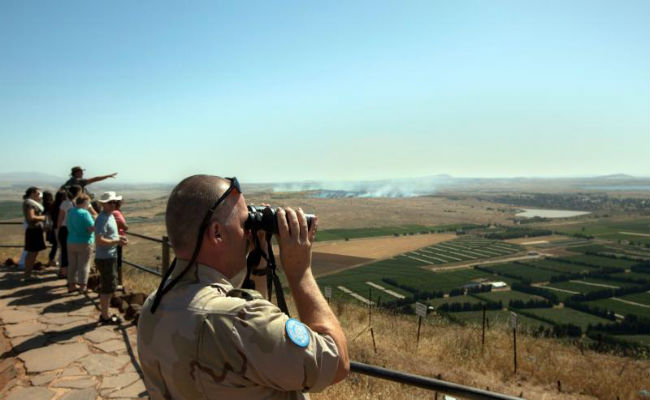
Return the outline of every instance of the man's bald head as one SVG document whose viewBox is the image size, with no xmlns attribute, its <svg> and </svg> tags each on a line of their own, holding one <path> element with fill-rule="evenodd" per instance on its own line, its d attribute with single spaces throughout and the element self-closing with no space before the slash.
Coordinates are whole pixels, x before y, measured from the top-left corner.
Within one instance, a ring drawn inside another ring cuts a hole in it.
<svg viewBox="0 0 650 400">
<path fill-rule="evenodd" d="M 173 190 L 168 200 L 166 212 L 166 227 L 170 241 L 175 251 L 191 251 L 196 244 L 199 227 L 208 210 L 227 189 L 230 184 L 228 180 L 217 176 L 203 175 L 196 175 L 183 179 Z M 226 216 L 222 210 L 217 210 L 212 218 L 220 221 Z"/>
</svg>

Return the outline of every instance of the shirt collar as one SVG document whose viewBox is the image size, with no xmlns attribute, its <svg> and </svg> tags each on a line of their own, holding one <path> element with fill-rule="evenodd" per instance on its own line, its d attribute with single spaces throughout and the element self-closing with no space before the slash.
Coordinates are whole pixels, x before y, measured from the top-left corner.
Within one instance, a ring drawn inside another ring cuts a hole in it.
<svg viewBox="0 0 650 400">
<path fill-rule="evenodd" d="M 200 282 L 208 284 L 219 284 L 225 286 L 229 286 L 229 290 L 233 288 L 233 286 L 229 279 L 223 274 L 217 270 L 204 264 L 195 263 L 186 273 L 181 280 L 197 280 Z M 176 262 L 176 266 L 172 274 L 171 279 L 175 278 L 179 274 L 183 271 L 190 260 L 180 259 L 177 258 Z"/>
</svg>

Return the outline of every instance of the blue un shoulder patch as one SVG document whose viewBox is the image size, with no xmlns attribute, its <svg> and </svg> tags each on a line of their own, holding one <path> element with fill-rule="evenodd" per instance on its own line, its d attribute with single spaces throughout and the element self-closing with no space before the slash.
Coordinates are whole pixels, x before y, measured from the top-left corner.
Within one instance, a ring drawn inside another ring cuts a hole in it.
<svg viewBox="0 0 650 400">
<path fill-rule="evenodd" d="M 289 338 L 293 343 L 300 347 L 307 347 L 310 341 L 310 335 L 307 327 L 302 323 L 295 319 L 291 318 L 286 321 L 286 331 Z"/>
</svg>

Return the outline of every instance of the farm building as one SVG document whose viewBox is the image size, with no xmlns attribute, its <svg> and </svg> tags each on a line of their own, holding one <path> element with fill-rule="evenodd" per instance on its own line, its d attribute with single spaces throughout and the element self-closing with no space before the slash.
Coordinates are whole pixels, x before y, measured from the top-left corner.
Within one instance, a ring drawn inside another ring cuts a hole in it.
<svg viewBox="0 0 650 400">
<path fill-rule="evenodd" d="M 485 284 L 492 286 L 493 289 L 507 289 L 507 287 L 508 287 L 506 283 L 502 281 L 497 281 L 493 282 L 485 282 Z"/>
</svg>

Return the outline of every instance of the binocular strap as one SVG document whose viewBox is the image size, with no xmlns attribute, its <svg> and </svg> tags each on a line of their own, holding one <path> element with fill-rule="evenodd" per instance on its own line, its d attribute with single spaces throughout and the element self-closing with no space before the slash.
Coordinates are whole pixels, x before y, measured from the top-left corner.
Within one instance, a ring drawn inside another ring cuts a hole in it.
<svg viewBox="0 0 650 400">
<path fill-rule="evenodd" d="M 272 239 L 272 234 L 268 233 L 266 239 L 269 253 L 268 257 L 261 248 L 257 232 L 253 232 L 255 243 L 255 247 L 248 256 L 247 261 L 247 271 L 246 276 L 242 284 L 242 288 L 247 289 L 255 289 L 255 284 L 250 277 L 254 268 L 258 266 L 263 257 L 267 262 L 266 274 L 267 292 L 267 297 L 269 301 L 272 299 L 273 287 L 275 287 L 276 297 L 277 304 L 281 311 L 290 316 L 287 304 L 284 295 L 279 277 L 277 274 L 277 269 L 271 241 Z"/>
</svg>

